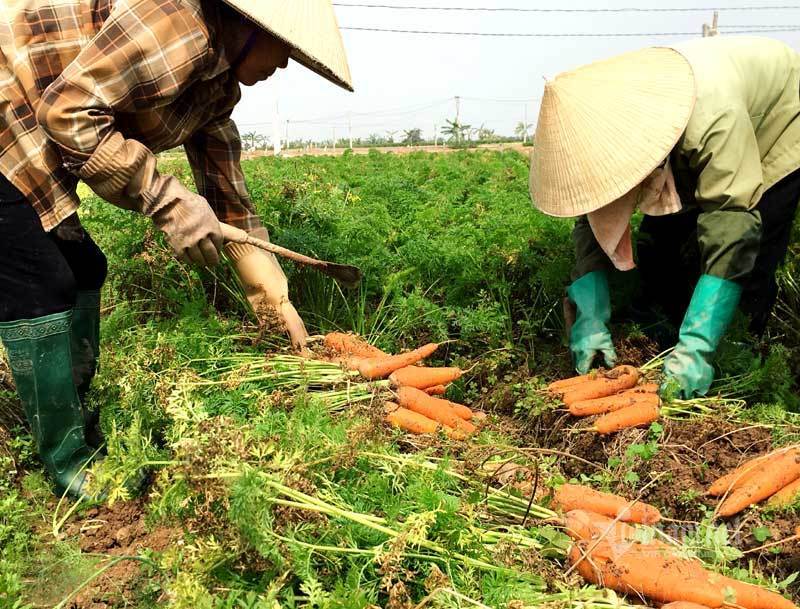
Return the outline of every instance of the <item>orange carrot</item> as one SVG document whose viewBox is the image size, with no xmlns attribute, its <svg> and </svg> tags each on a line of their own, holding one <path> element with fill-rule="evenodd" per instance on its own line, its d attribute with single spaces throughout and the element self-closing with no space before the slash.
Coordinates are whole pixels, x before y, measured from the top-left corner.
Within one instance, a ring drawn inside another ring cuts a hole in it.
<svg viewBox="0 0 800 609">
<path fill-rule="evenodd" d="M 716 480 L 708 489 L 707 494 L 713 496 L 721 496 L 743 485 L 757 471 L 757 467 L 765 461 L 772 459 L 790 450 L 797 450 L 796 446 L 789 448 L 783 448 L 749 460 L 739 466 L 734 470 Z"/>
<path fill-rule="evenodd" d="M 563 393 L 567 390 L 576 386 L 597 378 L 597 373 L 589 373 L 591 374 L 582 375 L 561 380 L 556 381 L 548 385 L 547 390 L 553 393 Z"/>
<path fill-rule="evenodd" d="M 568 556 L 579 572 L 588 582 L 634 596 L 645 596 L 659 602 L 684 601 L 695 602 L 714 609 L 724 606 L 726 600 L 725 590 L 709 581 L 711 574 L 703 569 L 697 561 L 680 558 L 664 549 L 627 542 L 616 542 L 605 540 L 599 542 L 593 541 L 579 541 L 574 544 Z"/>
<path fill-rule="evenodd" d="M 655 421 L 659 418 L 660 412 L 658 405 L 650 404 L 637 404 L 603 415 L 596 420 L 593 429 L 600 434 L 607 434 L 616 432 L 624 429 L 646 425 Z"/>
<path fill-rule="evenodd" d="M 606 516 L 585 510 L 571 510 L 564 515 L 563 522 L 566 533 L 575 541 L 583 540 L 608 539 L 614 541 L 635 541 L 640 537 L 636 528 L 624 522 L 615 520 Z M 650 542 L 657 545 L 666 545 L 658 541 Z"/>
<path fill-rule="evenodd" d="M 422 415 L 394 404 L 394 407 L 387 408 L 385 419 L 391 426 L 416 434 L 429 434 L 436 433 L 442 426 L 438 423 Z"/>
<path fill-rule="evenodd" d="M 446 385 L 456 380 L 461 377 L 463 373 L 459 368 L 451 367 L 433 368 L 418 366 L 407 366 L 394 371 L 389 377 L 391 382 L 394 387 L 409 386 L 419 389 L 426 389 L 435 386 L 442 385 Z"/>
<path fill-rule="evenodd" d="M 581 417 L 609 413 L 631 406 L 638 405 L 660 405 L 660 399 L 658 395 L 653 393 L 635 392 L 627 391 L 617 395 L 589 400 L 585 400 L 573 403 L 569 405 L 569 411 L 572 415 Z"/>
<path fill-rule="evenodd" d="M 634 387 L 639 380 L 639 373 L 637 369 L 631 366 L 620 366 L 603 374 L 598 374 L 596 379 L 581 384 L 569 389 L 564 393 L 563 400 L 566 406 L 578 401 L 610 396 Z"/>
<path fill-rule="evenodd" d="M 638 385 L 637 385 L 631 389 L 624 391 L 623 394 L 636 393 L 658 393 L 661 387 L 656 383 L 643 383 Z"/>
<path fill-rule="evenodd" d="M 386 353 L 368 343 L 362 338 L 356 335 L 336 332 L 331 332 L 324 337 L 324 344 L 327 348 L 336 353 L 342 355 L 350 355 L 367 358 L 382 357 L 388 357 Z"/>
<path fill-rule="evenodd" d="M 718 508 L 717 512 L 720 516 L 727 517 L 737 514 L 750 506 L 770 497 L 800 477 L 800 456 L 796 450 L 790 450 L 779 454 L 758 464 L 749 478 L 740 486 L 731 492 Z"/>
<path fill-rule="evenodd" d="M 411 387 L 400 387 L 397 392 L 399 404 L 411 410 L 443 424 L 466 433 L 473 433 L 477 430 L 474 425 L 460 417 L 458 413 L 452 407 L 448 401 L 433 397 L 418 389 Z"/>
<path fill-rule="evenodd" d="M 428 357 L 434 353 L 439 345 L 432 342 L 417 349 L 406 353 L 378 358 L 371 358 L 363 360 L 360 364 L 358 368 L 361 375 L 370 380 L 385 378 L 397 370 L 404 367 L 410 366 Z"/>
<path fill-rule="evenodd" d="M 444 385 L 436 385 L 431 387 L 425 388 L 424 390 L 428 395 L 437 396 L 445 395 L 448 388 Z"/>
<path fill-rule="evenodd" d="M 680 601 L 664 604 L 660 609 L 708 609 L 708 606 L 695 603 L 692 602 Z"/>
<path fill-rule="evenodd" d="M 683 601 L 698 604 L 702 607 L 742 607 L 746 609 L 798 609 L 792 602 L 773 592 L 708 571 L 696 560 L 683 558 L 666 549 L 648 544 L 639 544 L 604 540 L 599 542 L 589 541 L 576 541 L 570 553 L 570 558 L 587 581 L 605 586 L 620 592 L 648 597 L 659 602 Z"/>
<path fill-rule="evenodd" d="M 553 502 L 556 507 L 566 512 L 574 510 L 584 510 L 593 512 L 613 518 L 618 518 L 623 522 L 634 522 L 642 524 L 654 524 L 660 521 L 661 515 L 657 508 L 642 502 L 631 502 L 619 496 L 608 493 L 601 492 L 585 486 L 569 484 L 562 484 L 555 492 Z"/>
<path fill-rule="evenodd" d="M 793 505 L 800 497 L 800 478 L 799 478 L 783 488 L 769 499 L 768 504 L 771 507 L 787 507 Z"/>
</svg>

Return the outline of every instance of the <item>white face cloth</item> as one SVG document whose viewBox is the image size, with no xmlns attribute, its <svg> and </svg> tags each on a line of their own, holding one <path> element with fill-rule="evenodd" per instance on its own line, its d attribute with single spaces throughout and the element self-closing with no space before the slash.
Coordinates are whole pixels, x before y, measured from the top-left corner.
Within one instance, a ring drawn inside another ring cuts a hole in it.
<svg viewBox="0 0 800 609">
<path fill-rule="evenodd" d="M 643 182 L 615 201 L 595 211 L 588 214 L 589 223 L 599 244 L 617 269 L 625 271 L 635 268 L 632 249 L 630 221 L 637 205 L 645 215 L 660 216 L 678 212 L 681 208 L 681 204 L 668 158 L 663 167 L 656 168 Z"/>
</svg>

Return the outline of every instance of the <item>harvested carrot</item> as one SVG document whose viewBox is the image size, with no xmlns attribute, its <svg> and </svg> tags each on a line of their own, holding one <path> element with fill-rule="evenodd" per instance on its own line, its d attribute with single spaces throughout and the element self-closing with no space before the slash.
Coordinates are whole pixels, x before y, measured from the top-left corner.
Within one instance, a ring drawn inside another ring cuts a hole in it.
<svg viewBox="0 0 800 609">
<path fill-rule="evenodd" d="M 634 393 L 658 393 L 660 389 L 659 385 L 656 383 L 644 383 L 637 385 L 631 389 L 624 391 L 623 394 Z"/>
<path fill-rule="evenodd" d="M 555 492 L 553 501 L 554 505 L 563 511 L 568 512 L 574 510 L 585 510 L 613 518 L 618 518 L 623 522 L 633 522 L 643 524 L 654 524 L 660 521 L 661 515 L 657 508 L 642 502 L 631 502 L 622 497 L 608 493 L 601 492 L 582 485 L 562 484 Z"/>
<path fill-rule="evenodd" d="M 800 477 L 800 456 L 797 450 L 790 450 L 781 453 L 769 459 L 764 460 L 758 464 L 746 482 L 731 492 L 718 507 L 717 512 L 720 516 L 727 517 L 737 514 L 750 506 L 770 497 Z"/>
<path fill-rule="evenodd" d="M 747 461 L 728 474 L 721 477 L 712 484 L 706 494 L 713 496 L 721 496 L 741 486 L 757 471 L 757 467 L 764 462 L 790 450 L 797 450 L 796 446 L 789 448 L 783 448 Z"/>
<path fill-rule="evenodd" d="M 444 385 L 436 385 L 431 387 L 425 388 L 424 390 L 428 395 L 437 396 L 445 395 L 448 388 Z"/>
<path fill-rule="evenodd" d="M 634 392 L 631 390 L 612 396 L 592 399 L 575 402 L 569 405 L 569 411 L 572 415 L 581 417 L 609 413 L 631 406 L 640 405 L 649 405 L 660 406 L 660 397 L 656 393 Z"/>
<path fill-rule="evenodd" d="M 588 582 L 635 596 L 644 596 L 659 602 L 686 601 L 693 602 L 715 609 L 723 606 L 727 598 L 721 586 L 715 585 L 709 581 L 709 573 L 702 568 L 697 561 L 679 558 L 664 549 L 630 543 L 603 540 L 599 541 L 579 541 L 574 544 L 569 555 L 570 560 L 576 567 L 578 571 Z"/>
<path fill-rule="evenodd" d="M 561 380 L 556 381 L 548 385 L 547 390 L 553 393 L 563 393 L 567 390 L 576 386 L 597 378 L 597 373 L 589 373 L 591 374 L 582 375 Z"/>
<path fill-rule="evenodd" d="M 636 404 L 604 415 L 598 418 L 595 422 L 593 429 L 600 434 L 607 434 L 616 432 L 625 429 L 649 424 L 657 420 L 660 414 L 660 409 L 658 405 L 650 404 Z"/>
<path fill-rule="evenodd" d="M 619 366 L 603 374 L 598 374 L 596 379 L 585 382 L 568 389 L 563 396 L 563 401 L 568 406 L 575 402 L 591 399 L 610 396 L 634 387 L 639 379 L 639 373 L 637 369 L 631 366 Z"/>
<path fill-rule="evenodd" d="M 395 371 L 405 367 L 410 366 L 428 357 L 434 353 L 439 345 L 435 343 L 430 343 L 419 348 L 409 352 L 401 354 L 375 358 L 366 359 L 360 362 L 358 370 L 361 375 L 370 380 L 385 378 Z"/>
<path fill-rule="evenodd" d="M 769 499 L 768 504 L 771 507 L 787 507 L 793 505 L 800 497 L 800 478 L 799 478 L 783 488 Z"/>
<path fill-rule="evenodd" d="M 443 426 L 431 419 L 420 414 L 394 404 L 393 407 L 387 408 L 385 419 L 389 424 L 404 431 L 410 432 L 416 434 L 430 434 L 435 433 Z"/>
<path fill-rule="evenodd" d="M 426 394 L 425 392 L 412 387 L 400 387 L 397 392 L 399 404 L 411 410 L 443 424 L 466 433 L 475 433 L 476 427 L 460 416 L 447 400 L 443 400 Z"/>
<path fill-rule="evenodd" d="M 692 602 L 680 601 L 664 604 L 660 609 L 708 609 L 708 606 L 695 603 Z"/>
<path fill-rule="evenodd" d="M 792 602 L 771 591 L 708 571 L 699 561 L 680 557 L 670 550 L 652 545 L 603 540 L 575 542 L 569 557 L 586 580 L 627 594 L 642 595 L 659 602 L 689 602 L 714 609 L 721 607 L 741 607 L 745 609 L 798 609 Z"/>
<path fill-rule="evenodd" d="M 356 335 L 337 332 L 331 332 L 324 337 L 324 344 L 327 348 L 336 353 L 342 355 L 349 355 L 366 358 L 383 357 L 388 357 L 388 354 L 366 342 L 364 339 Z"/>
<path fill-rule="evenodd" d="M 426 389 L 435 386 L 442 385 L 446 385 L 456 380 L 461 377 L 463 373 L 459 368 L 451 367 L 432 368 L 419 366 L 407 366 L 394 371 L 389 378 L 394 387 L 409 386 L 419 389 Z"/>
<path fill-rule="evenodd" d="M 637 541 L 640 537 L 639 532 L 636 528 L 626 523 L 594 512 L 583 510 L 571 510 L 564 515 L 563 522 L 566 532 L 574 541 L 585 540 L 608 539 L 614 541 Z M 651 541 L 653 545 L 666 546 L 663 542 Z"/>
</svg>

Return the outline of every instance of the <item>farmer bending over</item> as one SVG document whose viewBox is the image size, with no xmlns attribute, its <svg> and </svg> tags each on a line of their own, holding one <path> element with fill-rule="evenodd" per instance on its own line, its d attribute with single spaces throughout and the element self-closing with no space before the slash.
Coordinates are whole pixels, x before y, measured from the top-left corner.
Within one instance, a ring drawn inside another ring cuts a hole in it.
<svg viewBox="0 0 800 609">
<path fill-rule="evenodd" d="M 579 216 L 573 233 L 578 260 L 567 296 L 576 306 L 576 319 L 569 338 L 576 369 L 585 374 L 599 354 L 610 367 L 617 359 L 608 328 L 610 305 L 607 272 L 612 266 L 624 272 L 634 268 L 630 222 L 637 207 L 644 214 L 637 245 L 644 303 L 650 309 L 659 304 L 680 330 L 677 345 L 663 364 L 666 378 L 676 380 L 684 397 L 706 394 L 714 377 L 711 360 L 738 304 L 751 318 L 751 332 L 763 334 L 777 294 L 775 274 L 786 254 L 800 194 L 800 55 L 784 44 L 771 39 L 714 36 L 667 48 L 647 48 L 562 74 L 546 85 L 531 161 L 531 193 L 536 206 L 549 215 L 564 217 Z"/>
<path fill-rule="evenodd" d="M 42 460 L 60 490 L 78 496 L 87 478 L 82 470 L 100 443 L 97 412 L 87 412 L 81 404 L 94 374 L 98 357 L 100 289 L 106 276 L 106 258 L 78 221 L 76 185 L 81 178 L 100 196 L 115 205 L 147 215 L 164 232 L 177 257 L 204 267 L 216 264 L 224 244 L 219 221 L 230 223 L 262 239 L 268 239 L 250 200 L 240 164 L 240 137 L 230 115 L 240 96 L 240 87 L 267 79 L 292 58 L 343 88 L 352 90 L 346 58 L 330 0 L 224 0 L 130 0 L 5 0 L 0 8 L 0 316 L 0 335 Z M 225 248 L 245 286 L 254 311 L 282 320 L 296 346 L 304 344 L 305 326 L 288 298 L 287 281 L 275 258 L 251 247 L 231 244 Z M 188 191 L 175 177 L 159 174 L 154 153 L 184 145 L 200 195 Z"/>
</svg>

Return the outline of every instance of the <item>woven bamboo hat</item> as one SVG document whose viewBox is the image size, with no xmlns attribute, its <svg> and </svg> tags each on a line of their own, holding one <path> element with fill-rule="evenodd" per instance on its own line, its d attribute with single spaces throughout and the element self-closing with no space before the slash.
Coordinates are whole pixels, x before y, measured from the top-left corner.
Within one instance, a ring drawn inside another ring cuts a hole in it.
<svg viewBox="0 0 800 609">
<path fill-rule="evenodd" d="M 547 215 L 570 217 L 589 213 L 614 201 L 638 185 L 665 159 L 685 130 L 695 103 L 695 86 L 692 68 L 683 56 L 671 48 L 647 48 L 588 65 L 559 75 L 545 86 L 531 158 L 530 189 L 534 204 Z"/>
<path fill-rule="evenodd" d="M 223 0 L 229 5 L 270 33 L 283 41 L 292 48 L 291 56 L 294 60 L 339 86 L 349 91 L 353 91 L 351 76 L 341 35 L 331 0 Z"/>
</svg>

